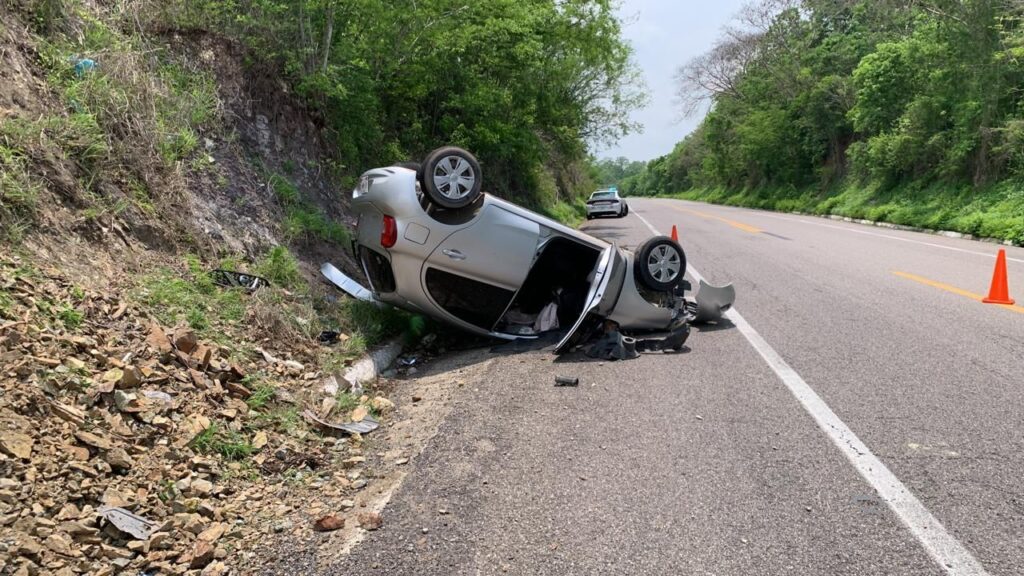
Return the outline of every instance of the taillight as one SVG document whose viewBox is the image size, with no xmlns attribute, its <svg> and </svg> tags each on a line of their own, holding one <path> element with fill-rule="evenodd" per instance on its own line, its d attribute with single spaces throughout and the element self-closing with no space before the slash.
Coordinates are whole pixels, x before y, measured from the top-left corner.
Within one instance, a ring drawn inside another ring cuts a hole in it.
<svg viewBox="0 0 1024 576">
<path fill-rule="evenodd" d="M 387 248 L 393 247 L 397 240 L 397 224 L 393 216 L 385 215 L 383 217 L 381 236 L 380 241 L 382 247 Z"/>
</svg>

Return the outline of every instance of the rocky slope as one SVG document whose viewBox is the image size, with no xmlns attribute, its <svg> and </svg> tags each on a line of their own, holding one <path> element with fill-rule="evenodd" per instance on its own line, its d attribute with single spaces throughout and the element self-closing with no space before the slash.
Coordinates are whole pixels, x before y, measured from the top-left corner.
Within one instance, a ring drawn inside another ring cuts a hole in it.
<svg viewBox="0 0 1024 576">
<path fill-rule="evenodd" d="M 408 327 L 406 318 L 361 306 L 320 282 L 315 271 L 324 259 L 357 274 L 345 249 L 349 226 L 346 193 L 352 174 L 334 162 L 317 117 L 279 80 L 279 72 L 236 44 L 209 34 L 185 34 L 141 23 L 103 3 L 77 3 L 55 30 L 43 30 L 32 12 L 43 4 L 9 1 L 0 10 L 0 574 L 250 574 L 272 550 L 270 538 L 308 539 L 335 533 L 346 541 L 382 522 L 367 488 L 392 481 L 407 439 L 380 432 L 347 434 L 323 425 L 377 419 L 386 430 L 395 423 L 387 382 L 361 395 L 324 385 L 369 346 Z M 210 269 L 255 270 L 269 278 L 271 285 L 254 291 L 216 285 Z M 317 340 L 324 329 L 338 333 L 337 340 Z"/>
</svg>

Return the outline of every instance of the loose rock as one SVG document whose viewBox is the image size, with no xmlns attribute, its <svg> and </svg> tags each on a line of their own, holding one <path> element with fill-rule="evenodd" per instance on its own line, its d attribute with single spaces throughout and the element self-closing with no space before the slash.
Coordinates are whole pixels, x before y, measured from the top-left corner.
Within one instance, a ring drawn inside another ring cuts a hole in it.
<svg viewBox="0 0 1024 576">
<path fill-rule="evenodd" d="M 5 430 L 0 433 L 0 451 L 11 456 L 25 460 L 29 459 L 31 455 L 34 443 L 34 439 L 29 435 L 19 432 L 11 430 Z"/>
<path fill-rule="evenodd" d="M 198 569 L 204 567 L 214 560 L 215 548 L 209 542 L 202 540 L 197 540 L 193 547 L 189 564 L 189 569 Z"/>
<path fill-rule="evenodd" d="M 329 514 L 316 520 L 314 524 L 314 530 L 321 532 L 333 531 L 344 527 L 345 523 L 345 518 L 333 514 Z"/>
<path fill-rule="evenodd" d="M 359 525 L 364 529 L 370 531 L 376 530 L 382 527 L 383 523 L 383 518 L 378 512 L 360 512 L 357 517 Z"/>
</svg>

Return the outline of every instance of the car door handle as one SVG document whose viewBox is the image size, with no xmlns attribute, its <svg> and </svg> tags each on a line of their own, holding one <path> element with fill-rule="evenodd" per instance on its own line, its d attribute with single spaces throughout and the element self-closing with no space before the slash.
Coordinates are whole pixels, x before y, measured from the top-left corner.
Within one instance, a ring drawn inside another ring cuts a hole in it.
<svg viewBox="0 0 1024 576">
<path fill-rule="evenodd" d="M 442 253 L 446 255 L 450 258 L 456 260 L 464 260 L 467 258 L 461 251 L 452 249 L 443 249 Z"/>
</svg>

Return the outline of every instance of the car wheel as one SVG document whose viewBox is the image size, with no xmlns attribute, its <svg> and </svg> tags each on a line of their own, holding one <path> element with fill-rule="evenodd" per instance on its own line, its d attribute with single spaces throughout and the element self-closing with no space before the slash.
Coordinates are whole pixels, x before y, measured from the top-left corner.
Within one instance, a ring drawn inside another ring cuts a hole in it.
<svg viewBox="0 0 1024 576">
<path fill-rule="evenodd" d="M 624 216 L 628 215 L 629 211 L 629 207 L 628 204 L 625 204 L 624 207 L 624 211 L 623 216 Z"/>
<path fill-rule="evenodd" d="M 469 152 L 457 147 L 442 147 L 429 153 L 422 164 L 419 175 L 423 188 L 432 202 L 444 208 L 455 209 L 470 205 L 480 196 L 482 183 L 480 166 L 475 157 Z"/>
<path fill-rule="evenodd" d="M 686 259 L 684 251 L 676 242 L 665 236 L 657 236 L 647 240 L 639 246 L 635 253 L 634 267 L 639 282 L 646 288 L 657 291 L 671 291 L 681 282 L 685 274 L 686 266 Z"/>
</svg>

